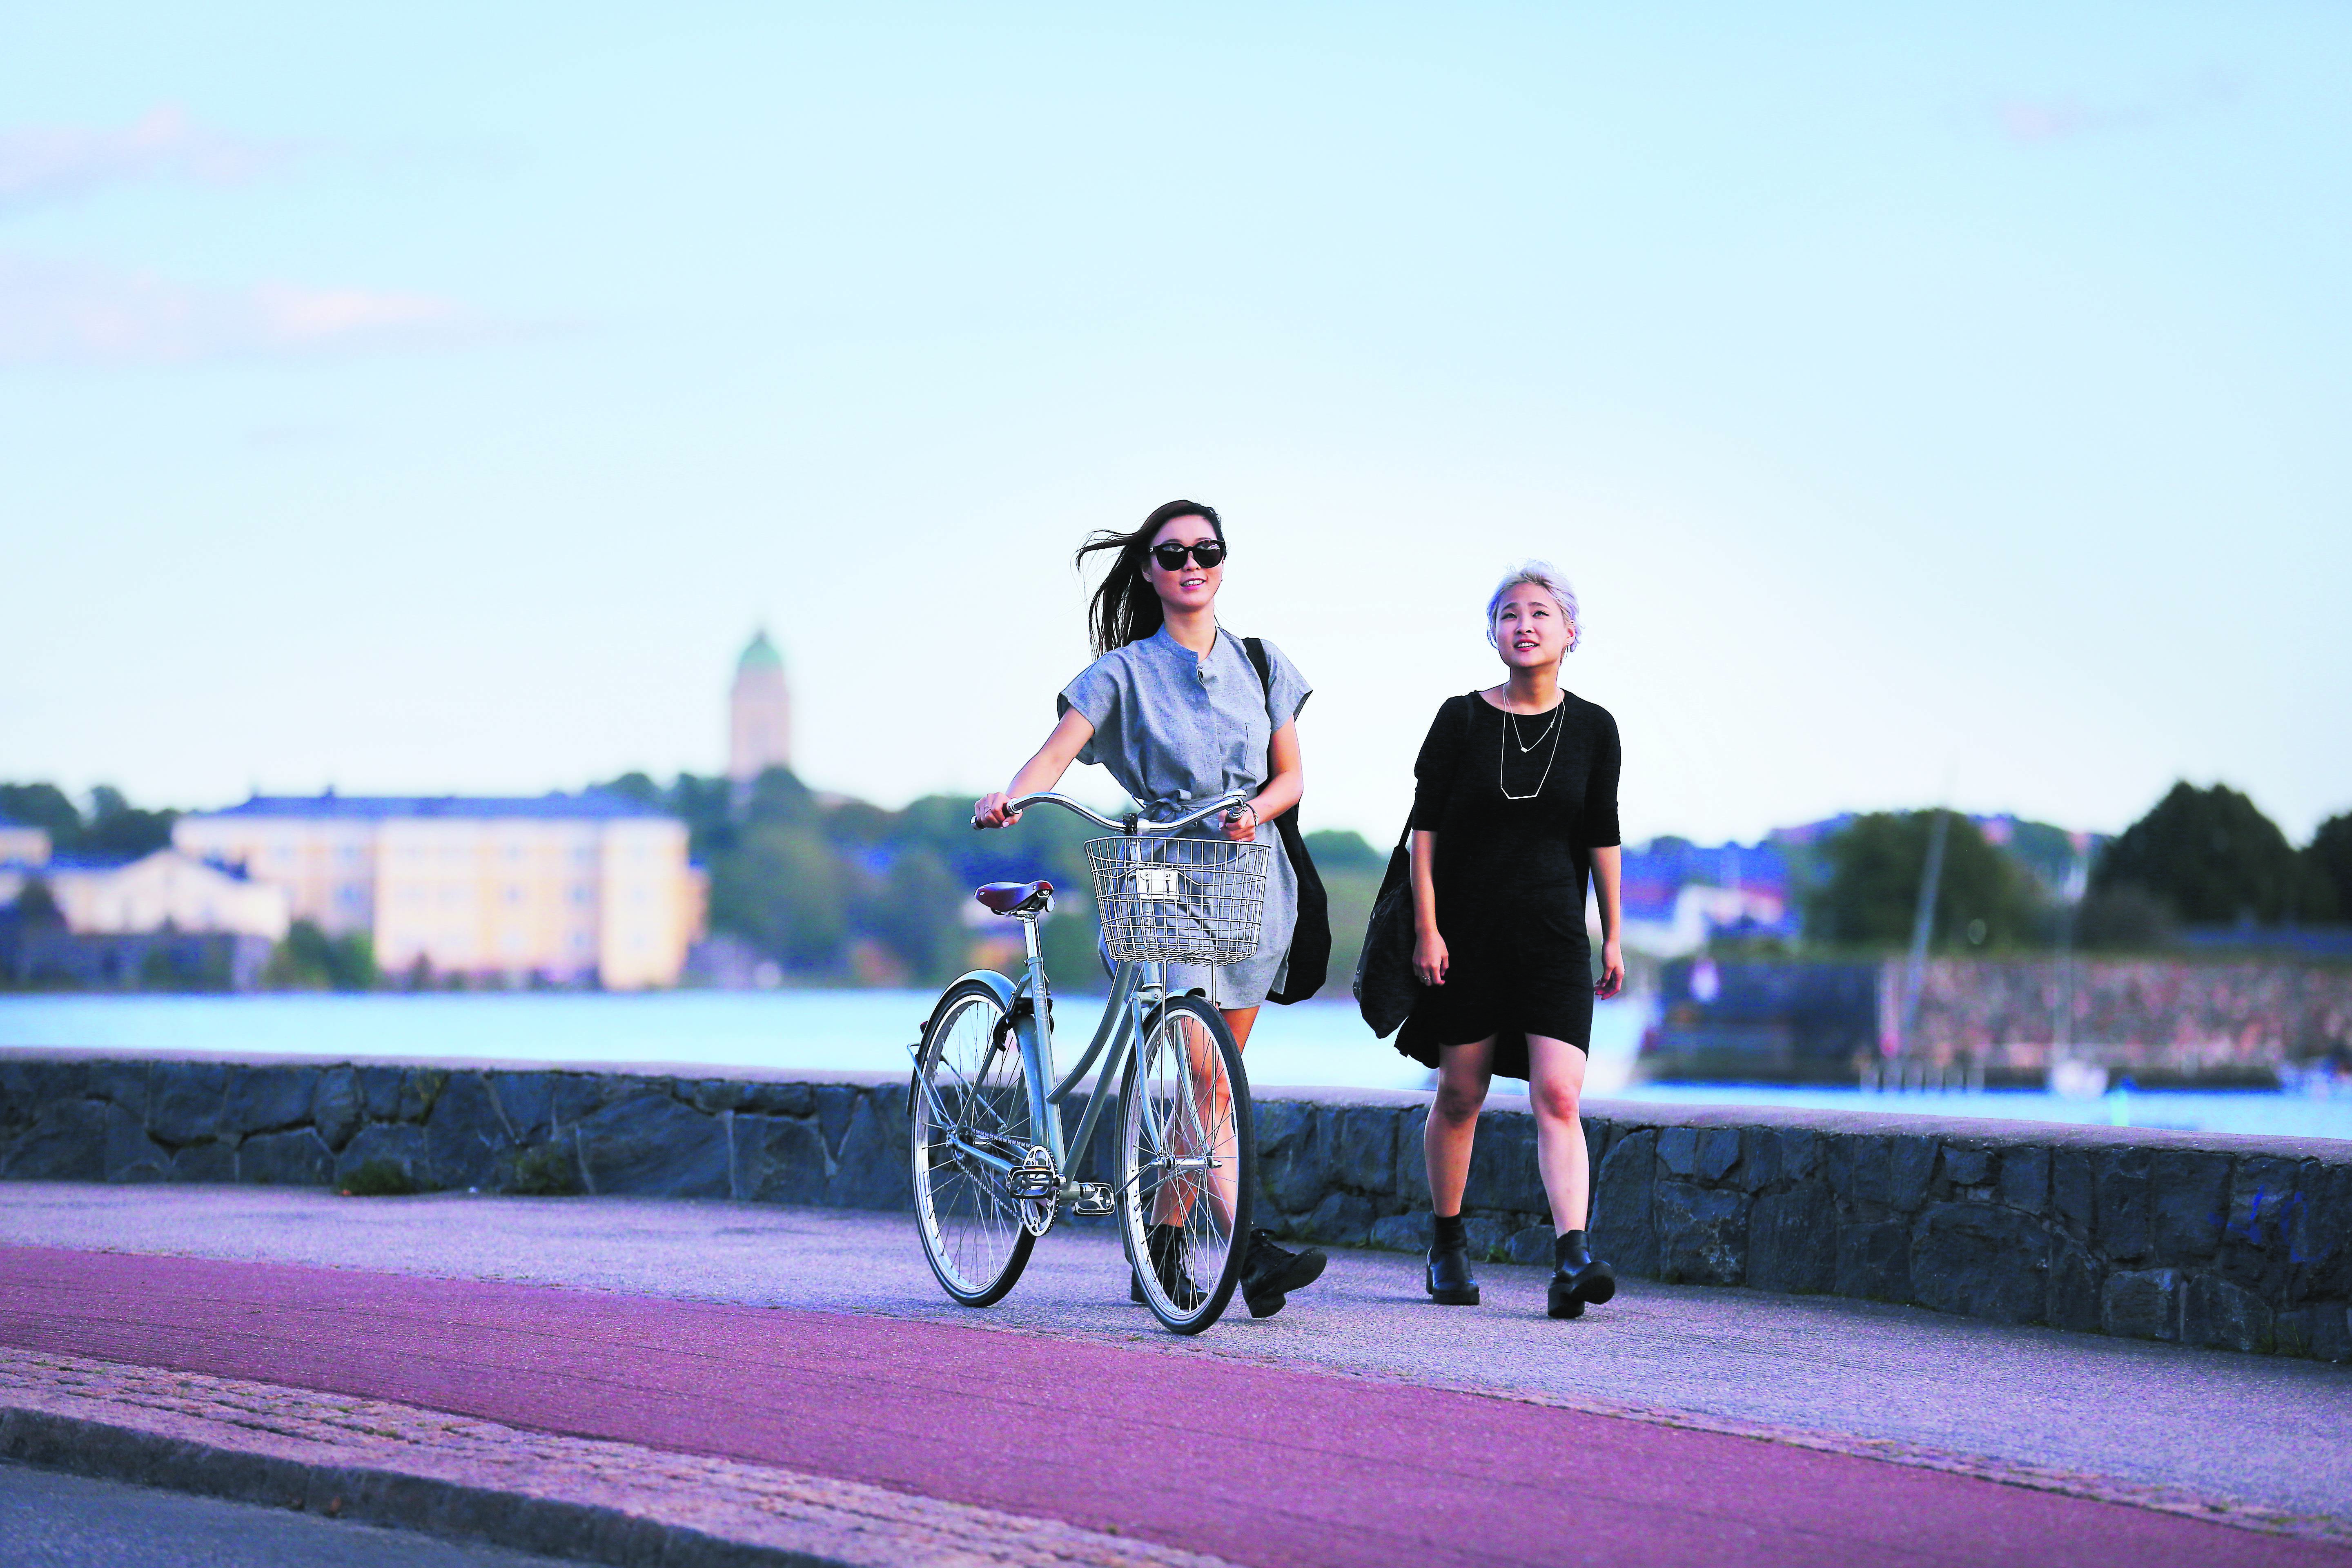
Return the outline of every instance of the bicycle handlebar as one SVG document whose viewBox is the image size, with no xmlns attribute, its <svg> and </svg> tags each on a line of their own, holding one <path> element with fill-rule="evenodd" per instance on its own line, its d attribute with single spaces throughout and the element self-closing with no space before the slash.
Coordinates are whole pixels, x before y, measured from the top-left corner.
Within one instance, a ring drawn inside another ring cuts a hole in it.
<svg viewBox="0 0 2352 1568">
<path fill-rule="evenodd" d="M 1165 824 L 1144 822 L 1133 812 L 1122 819 L 1108 818 L 1070 797 L 1053 792 L 1040 792 L 1005 802 L 1004 810 L 1015 816 L 1034 805 L 1046 804 L 1059 805 L 1109 830 L 1126 833 L 1172 834 L 1222 812 L 1228 811 L 1249 798 L 1246 791 L 1234 791 Z M 975 830 L 982 830 L 982 825 L 975 818 L 971 825 Z"/>
</svg>

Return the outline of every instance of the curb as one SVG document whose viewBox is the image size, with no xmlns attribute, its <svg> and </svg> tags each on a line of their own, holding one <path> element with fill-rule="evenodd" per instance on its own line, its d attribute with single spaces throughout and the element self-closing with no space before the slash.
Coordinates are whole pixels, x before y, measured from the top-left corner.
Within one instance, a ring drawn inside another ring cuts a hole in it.
<svg viewBox="0 0 2352 1568">
<path fill-rule="evenodd" d="M 320 1464 L 218 1447 L 53 1412 L 0 1407 L 0 1458 L 97 1479 L 292 1510 L 537 1554 L 633 1568 L 866 1568 L 852 1559 L 735 1542 L 593 1504 L 527 1497 L 378 1468 Z"/>
<path fill-rule="evenodd" d="M 505 1425 L 393 1402 L 65 1355 L 0 1349 L 0 1461 L 617 1568 L 1234 1568 L 1223 1559 L 1118 1532 L 765 1465 Z"/>
</svg>

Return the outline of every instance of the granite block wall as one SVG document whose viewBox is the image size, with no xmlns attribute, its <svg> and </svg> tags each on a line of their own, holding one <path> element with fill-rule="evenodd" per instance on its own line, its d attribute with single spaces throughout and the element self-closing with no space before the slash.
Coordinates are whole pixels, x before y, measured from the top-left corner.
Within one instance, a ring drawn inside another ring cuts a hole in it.
<svg viewBox="0 0 2352 1568">
<path fill-rule="evenodd" d="M 2352 1360 L 2352 1143 L 1872 1114 L 1592 1102 L 1587 1109 L 1594 1248 L 1627 1273 L 1675 1281 L 1874 1299 L 1981 1318 L 2337 1361 Z M 695 1197 L 876 1209 L 909 1208 L 904 1077 L 842 1074 L 819 1080 L 751 1075 L 472 1064 L 200 1060 L 0 1051 L 0 1179 L 269 1184 L 341 1188 L 386 1177 L 424 1189 Z M 1258 1094 L 1262 1223 L 1292 1239 L 1412 1251 L 1426 1247 L 1430 1222 L 1420 1147 L 1426 1094 L 1279 1089 Z M 1499 1099 L 1483 1116 L 1465 1207 L 1474 1247 L 1486 1259 L 1548 1264 L 1551 1234 L 1525 1101 Z M 1112 1119 L 1106 1117 L 1094 1153 L 1108 1157 Z"/>
</svg>

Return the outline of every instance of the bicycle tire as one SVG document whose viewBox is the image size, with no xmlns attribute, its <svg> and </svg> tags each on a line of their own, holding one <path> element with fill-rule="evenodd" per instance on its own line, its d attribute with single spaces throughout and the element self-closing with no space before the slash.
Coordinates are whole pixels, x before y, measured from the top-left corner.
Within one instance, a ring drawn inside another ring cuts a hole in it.
<svg viewBox="0 0 2352 1568">
<path fill-rule="evenodd" d="M 1017 1160 L 1040 1141 L 1032 1121 L 1026 1068 L 998 993 L 985 982 L 966 979 L 943 993 L 926 1026 L 910 1089 L 908 1117 L 917 1228 L 934 1275 L 950 1298 L 966 1306 L 985 1307 L 1002 1299 L 1020 1279 L 1036 1239 L 1022 1215 L 1024 1201 L 1011 1196 L 1000 1173 L 948 1142 L 950 1131 Z"/>
<path fill-rule="evenodd" d="M 1121 1079 L 1118 1192 L 1123 1237 L 1146 1303 L 1163 1325 L 1180 1335 L 1198 1333 L 1215 1322 L 1231 1301 L 1244 1268 L 1257 1175 L 1254 1119 L 1241 1052 L 1220 1014 L 1202 998 L 1187 996 L 1166 1000 L 1152 1011 Z M 1189 1281 L 1190 1300 L 1181 1299 L 1155 1265 L 1149 1232 L 1155 1222 L 1182 1224 L 1182 1279 Z M 1206 1152 L 1222 1147 L 1230 1148 L 1229 1161 Z M 1204 1180 L 1188 1162 L 1203 1162 Z"/>
</svg>

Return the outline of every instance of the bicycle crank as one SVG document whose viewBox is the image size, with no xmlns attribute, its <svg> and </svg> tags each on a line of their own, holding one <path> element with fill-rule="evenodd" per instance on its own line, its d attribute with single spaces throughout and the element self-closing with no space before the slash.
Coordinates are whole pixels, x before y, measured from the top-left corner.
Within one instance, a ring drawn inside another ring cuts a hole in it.
<svg viewBox="0 0 2352 1568">
<path fill-rule="evenodd" d="M 1032 1146 L 1021 1162 L 1005 1173 L 1005 1193 L 1017 1203 L 1022 1226 L 1034 1236 L 1042 1237 L 1050 1229 L 1057 1214 L 1063 1181 L 1048 1150 L 1043 1146 Z"/>
</svg>

